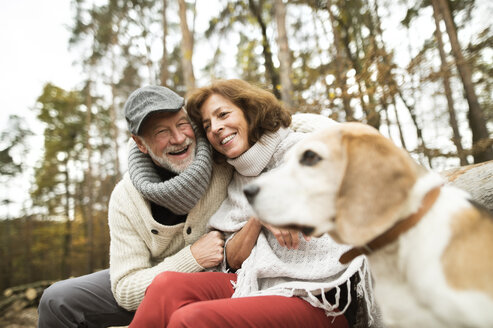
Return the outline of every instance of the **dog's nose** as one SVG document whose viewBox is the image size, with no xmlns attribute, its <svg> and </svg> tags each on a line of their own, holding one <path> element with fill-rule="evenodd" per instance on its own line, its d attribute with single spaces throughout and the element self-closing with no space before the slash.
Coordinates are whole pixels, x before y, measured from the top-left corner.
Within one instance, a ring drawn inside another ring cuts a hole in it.
<svg viewBox="0 0 493 328">
<path fill-rule="evenodd" d="M 259 185 L 251 184 L 244 187 L 243 191 L 249 202 L 249 203 L 253 203 L 253 201 L 255 197 L 258 193 L 260 189 Z"/>
</svg>

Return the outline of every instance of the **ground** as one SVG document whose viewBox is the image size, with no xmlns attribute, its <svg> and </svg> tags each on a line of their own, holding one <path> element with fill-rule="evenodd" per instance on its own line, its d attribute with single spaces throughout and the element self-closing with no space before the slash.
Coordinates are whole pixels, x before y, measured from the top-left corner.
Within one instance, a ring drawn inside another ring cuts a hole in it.
<svg viewBox="0 0 493 328">
<path fill-rule="evenodd" d="M 37 328 L 37 318 L 38 320 L 37 310 L 34 306 L 29 308 L 26 308 L 12 315 L 8 314 L 1 318 L 0 319 L 0 327 L 7 328 Z"/>
</svg>

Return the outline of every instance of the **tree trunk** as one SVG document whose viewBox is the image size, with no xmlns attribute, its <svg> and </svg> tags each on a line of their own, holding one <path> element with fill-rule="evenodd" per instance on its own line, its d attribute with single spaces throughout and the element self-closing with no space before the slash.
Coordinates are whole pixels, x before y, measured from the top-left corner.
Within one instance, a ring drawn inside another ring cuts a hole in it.
<svg viewBox="0 0 493 328">
<path fill-rule="evenodd" d="M 419 123 L 418 124 L 416 113 L 413 105 L 408 104 L 408 103 L 404 97 L 400 89 L 398 89 L 398 93 L 401 100 L 405 106 L 407 108 L 412 120 L 415 127 L 418 140 L 419 143 L 422 149 L 422 151 L 426 158 L 427 158 L 429 167 L 432 168 L 432 157 L 424 141 L 422 130 Z"/>
<path fill-rule="evenodd" d="M 0 234 L 0 255 L 2 259 L 2 263 L 0 267 L 0 276 L 2 279 L 0 286 L 5 287 L 10 285 L 14 276 L 13 267 L 14 256 L 13 255 L 13 245 L 12 240 L 13 236 L 12 231 L 12 220 L 8 217 L 3 223 L 6 229 L 1 229 Z"/>
<path fill-rule="evenodd" d="M 490 211 L 493 212 L 493 161 L 488 161 L 477 164 L 469 165 L 441 172 L 441 175 L 448 179 L 449 183 L 456 187 L 460 188 L 469 192 L 474 200 L 485 207 Z"/>
<path fill-rule="evenodd" d="M 70 192 L 69 188 L 70 182 L 69 183 L 68 161 L 68 157 L 64 164 L 65 168 L 65 214 L 66 218 L 65 225 L 65 230 L 63 234 L 62 248 L 61 269 L 61 274 L 62 278 L 66 278 L 70 276 L 71 272 L 70 262 L 69 260 L 71 257 L 71 248 L 72 234 L 71 229 L 72 221 L 70 215 Z"/>
<path fill-rule="evenodd" d="M 160 82 L 162 86 L 167 86 L 167 81 L 169 76 L 168 63 L 167 42 L 168 26 L 166 12 L 167 14 L 167 0 L 162 0 L 162 7 L 163 5 L 162 14 L 162 19 L 163 37 L 162 41 L 163 49 L 163 54 L 161 59 L 160 68 Z"/>
<path fill-rule="evenodd" d="M 186 91 L 188 92 L 192 91 L 195 87 L 195 76 L 194 76 L 192 59 L 193 55 L 193 36 L 189 29 L 186 16 L 187 10 L 186 4 L 185 0 L 179 0 L 179 10 L 180 24 L 182 35 L 181 49 L 182 53 L 182 57 L 183 75 L 186 87 Z"/>
<path fill-rule="evenodd" d="M 276 71 L 273 62 L 272 58 L 272 54 L 269 43 L 267 35 L 267 28 L 265 23 L 262 17 L 262 7 L 263 1 L 261 0 L 258 5 L 255 2 L 255 0 L 249 0 L 249 7 L 252 14 L 259 24 L 261 28 L 263 50 L 263 54 L 265 62 L 265 66 L 267 78 L 272 82 L 272 88 L 273 92 L 277 99 L 281 99 L 281 95 L 278 88 L 280 84 L 280 79 L 279 75 Z"/>
<path fill-rule="evenodd" d="M 438 48 L 441 61 L 441 75 L 443 80 L 443 84 L 448 107 L 449 117 L 450 124 L 453 132 L 453 141 L 456 147 L 461 166 L 468 164 L 466 156 L 462 147 L 460 134 L 456 118 L 454 103 L 452 96 L 452 91 L 450 85 L 450 80 L 449 78 L 450 74 L 444 49 L 444 47 L 440 25 L 440 21 L 439 10 L 437 7 L 437 2 L 432 0 L 433 11 L 435 24 L 436 28 L 435 32 L 435 36 L 437 40 Z"/>
<path fill-rule="evenodd" d="M 111 83 L 112 102 L 109 108 L 110 119 L 111 121 L 110 125 L 113 144 L 114 150 L 114 164 L 115 172 L 114 176 L 117 181 L 120 179 L 121 175 L 120 169 L 119 154 L 119 142 L 118 138 L 119 136 L 119 132 L 118 127 L 116 123 L 117 121 L 117 117 L 115 108 L 117 91 L 114 83 Z"/>
<path fill-rule="evenodd" d="M 330 21 L 333 34 L 334 41 L 333 42 L 336 53 L 335 61 L 336 79 L 338 85 L 341 89 L 341 95 L 343 104 L 343 108 L 346 116 L 345 122 L 354 121 L 354 115 L 353 110 L 350 105 L 351 98 L 347 91 L 347 80 L 346 76 L 347 68 L 346 56 L 345 56 L 343 47 L 341 47 L 341 40 L 338 29 L 335 23 L 336 21 L 333 13 L 331 8 L 332 4 L 332 0 L 328 0 L 327 5 L 327 10 L 329 13 Z"/>
<path fill-rule="evenodd" d="M 462 52 L 453 20 L 447 0 L 431 0 L 436 4 L 436 8 L 440 10 L 441 15 L 444 20 L 451 45 L 452 51 L 456 61 L 456 65 L 463 84 L 466 97 L 469 107 L 468 119 L 472 134 L 473 145 L 472 149 L 475 163 L 491 160 L 493 159 L 493 150 L 491 146 L 485 146 L 481 145 L 489 139 L 489 134 L 486 125 L 483 112 L 480 107 L 474 88 L 472 80 L 472 72 L 470 66 L 465 59 Z"/>
<path fill-rule="evenodd" d="M 397 92 L 402 102 L 408 110 L 409 113 L 415 128 L 418 141 L 418 147 L 420 147 L 422 152 L 426 158 L 428 162 L 429 168 L 432 168 L 432 158 L 424 140 L 421 126 L 418 122 L 414 105 L 416 102 L 416 87 L 415 74 L 413 69 L 409 72 L 411 77 L 411 85 L 412 99 L 413 103 L 412 106 L 404 96 L 402 92 L 401 88 L 397 88 Z M 408 51 L 411 55 L 412 49 L 410 44 L 408 44 Z M 410 40 L 409 33 L 409 29 L 407 29 L 407 35 Z"/>
<path fill-rule="evenodd" d="M 26 259 L 33 259 L 33 246 L 32 225 L 32 220 L 28 215 L 23 216 L 21 220 L 23 228 L 23 236 L 24 240 L 23 245 L 24 249 L 23 256 Z M 36 279 L 34 276 L 35 270 L 34 265 L 31 260 L 30 262 L 25 264 L 26 276 L 28 281 L 32 281 Z"/>
<path fill-rule="evenodd" d="M 366 123 L 372 126 L 378 130 L 380 126 L 380 116 L 376 109 L 376 103 L 372 84 L 374 83 L 369 78 L 368 72 L 363 68 L 359 53 L 361 53 L 360 47 L 358 43 L 362 39 L 356 40 L 357 35 L 354 36 L 355 40 L 351 42 L 351 33 L 352 27 L 345 25 L 340 25 L 344 30 L 344 47 L 346 51 L 347 57 L 351 63 L 352 67 L 356 71 L 355 77 L 359 90 L 359 96 L 362 109 L 366 116 Z M 354 54 L 351 50 L 350 43 L 353 42 L 355 49 Z M 363 99 L 365 94 L 368 98 L 368 103 Z M 341 24 L 341 20 L 337 21 Z"/>
<path fill-rule="evenodd" d="M 385 123 L 387 128 L 387 132 L 389 139 L 391 139 L 392 141 L 391 125 L 388 109 L 385 105 L 384 107 L 383 105 L 382 112 L 384 116 L 382 119 L 383 119 Z"/>
<path fill-rule="evenodd" d="M 277 26 L 279 51 L 280 70 L 281 90 L 281 99 L 288 108 L 294 108 L 293 93 L 293 88 L 291 80 L 292 73 L 291 66 L 291 59 L 286 29 L 286 7 L 283 0 L 275 0 L 274 5 Z"/>
<path fill-rule="evenodd" d="M 408 150 L 406 145 L 405 138 L 403 132 L 402 126 L 400 120 L 397 106 L 395 97 L 396 96 L 392 95 L 392 104 L 393 106 L 396 119 L 396 124 L 398 128 L 399 134 L 400 139 L 402 147 L 406 150 Z"/>
<path fill-rule="evenodd" d="M 86 106 L 87 110 L 86 115 L 86 135 L 85 146 L 87 154 L 87 169 L 86 169 L 83 189 L 83 202 L 82 200 L 83 212 L 86 220 L 87 230 L 87 252 L 88 256 L 87 261 L 87 272 L 90 273 L 94 271 L 94 224 L 93 210 L 94 206 L 92 170 L 92 147 L 90 141 L 90 135 L 92 120 L 92 104 L 91 81 L 89 80 L 87 85 L 86 100 Z M 86 198 L 87 204 L 84 200 Z"/>
</svg>

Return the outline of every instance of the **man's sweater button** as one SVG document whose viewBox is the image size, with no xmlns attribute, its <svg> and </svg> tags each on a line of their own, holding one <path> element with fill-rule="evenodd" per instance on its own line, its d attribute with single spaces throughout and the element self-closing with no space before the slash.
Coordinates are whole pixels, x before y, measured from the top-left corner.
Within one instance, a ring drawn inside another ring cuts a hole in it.
<svg viewBox="0 0 493 328">
<path fill-rule="evenodd" d="M 191 234 L 192 230 L 191 227 L 188 227 L 186 231 L 187 234 Z"/>
<path fill-rule="evenodd" d="M 156 234 L 158 234 L 158 230 L 154 229 L 153 230 L 152 228 L 151 233 Z"/>
</svg>

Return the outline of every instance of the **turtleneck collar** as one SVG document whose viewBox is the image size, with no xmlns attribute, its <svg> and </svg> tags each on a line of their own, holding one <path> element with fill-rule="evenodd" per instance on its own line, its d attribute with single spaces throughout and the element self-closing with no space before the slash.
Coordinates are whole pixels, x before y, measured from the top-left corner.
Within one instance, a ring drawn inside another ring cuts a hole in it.
<svg viewBox="0 0 493 328">
<path fill-rule="evenodd" d="M 289 128 L 280 128 L 278 131 L 266 133 L 252 146 L 246 151 L 238 157 L 233 159 L 229 159 L 226 161 L 235 168 L 237 172 L 244 176 L 258 176 L 265 168 L 271 159 L 276 149 L 281 142 L 289 133 Z"/>
</svg>

